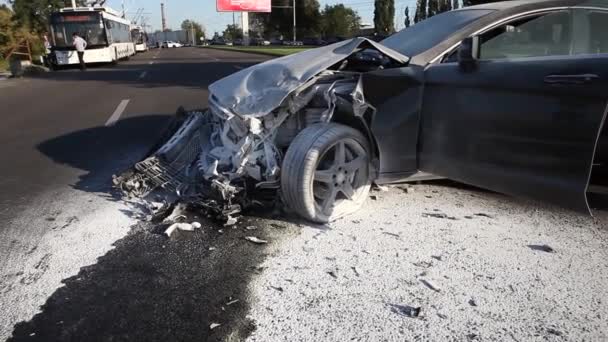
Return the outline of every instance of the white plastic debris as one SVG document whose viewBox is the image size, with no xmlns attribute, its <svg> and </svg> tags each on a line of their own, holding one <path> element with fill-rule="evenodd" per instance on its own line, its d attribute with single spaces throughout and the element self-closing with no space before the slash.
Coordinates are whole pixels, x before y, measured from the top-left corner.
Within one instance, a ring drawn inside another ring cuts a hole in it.
<svg viewBox="0 0 608 342">
<path fill-rule="evenodd" d="M 248 226 L 244 229 L 249 230 L 255 230 L 258 228 L 255 226 Z"/>
<path fill-rule="evenodd" d="M 186 223 L 174 223 L 165 230 L 165 234 L 169 237 L 171 237 L 174 232 L 179 229 L 179 230 L 186 231 L 194 231 L 194 229 L 193 225 Z"/>
<path fill-rule="evenodd" d="M 171 214 L 168 216 L 162 221 L 165 223 L 174 222 L 178 220 L 180 218 L 185 218 L 184 213 L 187 209 L 187 205 L 183 203 L 179 202 L 174 208 Z"/>
<path fill-rule="evenodd" d="M 268 242 L 268 241 L 260 239 L 254 236 L 249 236 L 245 237 L 245 239 L 253 243 L 258 244 L 267 244 Z"/>
<path fill-rule="evenodd" d="M 203 226 L 198 222 L 195 221 L 191 223 L 192 227 L 195 229 L 199 229 Z"/>
<path fill-rule="evenodd" d="M 230 306 L 231 305 L 239 302 L 239 299 L 236 299 L 231 301 L 227 303 L 226 302 L 226 306 Z"/>
<path fill-rule="evenodd" d="M 235 217 L 229 216 L 226 223 L 224 225 L 225 227 L 235 225 L 237 223 L 237 219 Z"/>
<path fill-rule="evenodd" d="M 210 330 L 212 330 L 222 325 L 218 323 L 212 323 L 210 326 Z"/>
</svg>

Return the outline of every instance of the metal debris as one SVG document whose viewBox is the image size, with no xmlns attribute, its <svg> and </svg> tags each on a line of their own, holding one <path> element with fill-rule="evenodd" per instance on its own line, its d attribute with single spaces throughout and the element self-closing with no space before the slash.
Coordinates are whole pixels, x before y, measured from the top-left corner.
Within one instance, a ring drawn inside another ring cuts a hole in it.
<svg viewBox="0 0 608 342">
<path fill-rule="evenodd" d="M 239 302 L 239 299 L 235 299 L 235 300 L 230 301 L 226 303 L 226 306 L 230 306 L 231 305 Z"/>
<path fill-rule="evenodd" d="M 218 323 L 212 323 L 209 328 L 211 329 L 209 330 L 212 330 L 222 325 Z"/>
<path fill-rule="evenodd" d="M 268 241 L 260 239 L 254 236 L 248 236 L 244 238 L 246 239 L 246 240 L 256 244 L 267 244 L 268 242 Z"/>
<path fill-rule="evenodd" d="M 476 301 L 472 298 L 470 299 L 469 299 L 468 303 L 470 306 L 477 307 L 477 305 Z"/>
</svg>

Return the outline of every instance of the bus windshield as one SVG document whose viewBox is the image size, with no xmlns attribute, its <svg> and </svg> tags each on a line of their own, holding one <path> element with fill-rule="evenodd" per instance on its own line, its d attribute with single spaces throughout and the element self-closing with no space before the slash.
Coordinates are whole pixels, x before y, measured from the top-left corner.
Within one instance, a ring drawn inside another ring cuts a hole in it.
<svg viewBox="0 0 608 342">
<path fill-rule="evenodd" d="M 102 46 L 107 46 L 105 30 L 100 14 L 96 12 L 81 12 L 77 13 L 56 13 L 51 16 L 51 28 L 55 47 L 60 48 L 65 48 L 72 47 L 73 42 L 72 35 L 76 33 L 86 40 L 89 47 Z"/>
</svg>

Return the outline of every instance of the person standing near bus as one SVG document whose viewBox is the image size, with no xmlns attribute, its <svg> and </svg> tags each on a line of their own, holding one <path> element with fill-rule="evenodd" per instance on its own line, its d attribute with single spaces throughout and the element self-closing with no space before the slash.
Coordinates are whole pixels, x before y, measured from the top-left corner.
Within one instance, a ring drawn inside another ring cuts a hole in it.
<svg viewBox="0 0 608 342">
<path fill-rule="evenodd" d="M 73 45 L 76 49 L 78 56 L 81 70 L 86 70 L 86 65 L 84 61 L 84 56 L 85 50 L 87 46 L 87 42 L 76 33 L 73 33 Z"/>
</svg>

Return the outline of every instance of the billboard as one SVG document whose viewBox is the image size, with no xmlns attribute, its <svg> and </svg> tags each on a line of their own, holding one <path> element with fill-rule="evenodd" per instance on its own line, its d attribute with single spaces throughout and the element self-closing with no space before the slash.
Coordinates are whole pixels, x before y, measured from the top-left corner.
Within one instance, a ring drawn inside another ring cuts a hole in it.
<svg viewBox="0 0 608 342">
<path fill-rule="evenodd" d="M 217 10 L 221 12 L 271 12 L 271 0 L 217 0 Z"/>
</svg>

